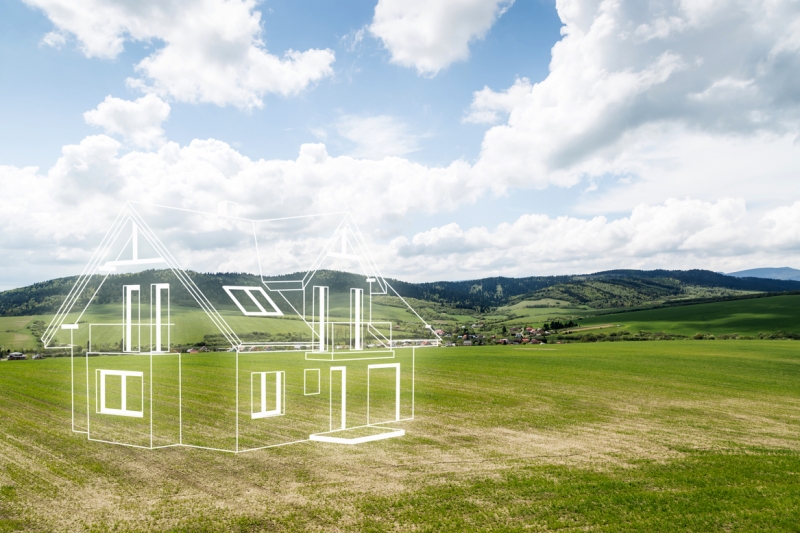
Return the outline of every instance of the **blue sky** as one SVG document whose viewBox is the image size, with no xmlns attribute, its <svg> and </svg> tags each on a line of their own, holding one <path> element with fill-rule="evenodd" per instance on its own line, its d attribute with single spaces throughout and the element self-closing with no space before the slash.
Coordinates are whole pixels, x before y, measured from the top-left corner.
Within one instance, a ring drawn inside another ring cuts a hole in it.
<svg viewBox="0 0 800 533">
<path fill-rule="evenodd" d="M 266 49 L 279 53 L 289 49 L 330 48 L 336 52 L 335 75 L 294 97 L 267 95 L 262 109 L 243 111 L 231 106 L 175 104 L 164 128 L 169 139 L 185 144 L 196 138 L 216 138 L 234 144 L 239 152 L 251 158 L 288 158 L 296 156 L 300 144 L 319 140 L 312 131 L 332 127 L 342 115 L 392 115 L 407 124 L 409 132 L 423 137 L 413 159 L 427 164 L 444 165 L 457 158 L 476 159 L 485 128 L 460 122 L 472 99 L 472 92 L 483 87 L 509 87 L 519 76 L 538 81 L 546 78 L 551 46 L 559 39 L 560 22 L 553 4 L 538 0 L 514 4 L 486 35 L 470 47 L 470 61 L 456 62 L 434 77 L 419 76 L 414 70 L 389 64 L 389 55 L 377 39 L 367 34 L 362 42 L 353 46 L 352 35 L 370 23 L 375 2 L 260 2 Z M 41 45 L 42 36 L 54 27 L 41 11 L 17 1 L 0 5 L 0 32 L 5 82 L 0 90 L 2 114 L 19 126 L 3 129 L 0 156 L 5 164 L 50 166 L 60 156 L 60 147 L 97 131 L 83 121 L 82 114 L 108 95 L 131 100 L 142 94 L 125 86 L 125 79 L 135 74 L 134 65 L 151 53 L 156 44 L 127 43 L 125 52 L 111 60 L 86 58 L 73 44 L 57 49 Z M 330 155 L 339 155 L 351 148 L 346 139 L 334 139 L 329 145 Z"/>
<path fill-rule="evenodd" d="M 796 2 L 666 1 L 647 3 L 586 0 L 476 0 L 324 2 L 185 0 L 126 2 L 119 0 L 26 0 L 0 3 L 0 183 L 6 205 L 0 247 L 20 260 L 2 268 L 2 288 L 71 273 L 86 257 L 113 213 L 127 200 L 144 198 L 212 211 L 215 199 L 236 200 L 248 211 L 266 216 L 346 208 L 357 214 L 394 276 L 418 280 L 581 272 L 610 268 L 708 268 L 723 270 L 798 263 L 800 207 L 798 104 L 800 100 L 800 19 Z"/>
</svg>

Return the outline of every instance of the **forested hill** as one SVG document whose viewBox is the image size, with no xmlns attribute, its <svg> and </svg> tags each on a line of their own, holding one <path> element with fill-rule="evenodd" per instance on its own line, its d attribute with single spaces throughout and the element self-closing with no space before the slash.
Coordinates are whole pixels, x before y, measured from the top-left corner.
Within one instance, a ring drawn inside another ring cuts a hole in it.
<svg viewBox="0 0 800 533">
<path fill-rule="evenodd" d="M 512 278 L 500 277 L 469 281 L 424 283 L 415 284 L 389 278 L 388 282 L 403 296 L 460 307 L 480 310 L 504 304 L 512 297 L 528 293 L 570 280 L 571 276 L 552 276 L 546 277 Z M 56 312 L 76 281 L 77 277 L 66 277 L 34 284 L 0 293 L 0 316 L 47 314 Z M 228 273 L 206 274 L 189 271 L 187 273 L 213 304 L 230 303 L 222 287 L 226 285 L 260 285 L 261 281 L 258 276 L 245 273 Z M 173 276 L 169 270 L 148 270 L 141 273 L 110 275 L 95 296 L 98 303 L 107 303 L 118 299 L 123 285 L 135 283 L 145 285 L 167 282 Z M 363 278 L 347 272 L 320 270 L 315 275 L 313 285 L 328 285 L 333 290 L 342 290 L 363 283 Z M 192 304 L 193 298 L 180 284 L 172 284 L 171 299 L 175 304 Z M 82 302 L 86 302 L 97 291 L 102 277 L 96 277 L 87 285 L 80 297 Z M 278 280 L 302 279 L 304 272 L 270 278 Z"/>
<path fill-rule="evenodd" d="M 694 269 L 692 270 L 614 270 L 599 272 L 585 277 L 592 278 L 621 279 L 639 278 L 644 279 L 673 279 L 688 285 L 707 287 L 716 287 L 747 291 L 776 292 L 800 290 L 800 281 L 749 277 L 736 277 L 706 270 Z"/>
<path fill-rule="evenodd" d="M 758 278 L 736 278 L 704 270 L 675 271 L 661 270 L 646 271 L 632 270 L 613 270 L 582 276 L 573 276 L 566 282 L 558 283 L 525 295 L 523 299 L 532 300 L 553 299 L 597 309 L 606 308 L 632 307 L 677 300 L 684 301 L 735 296 L 750 292 L 771 293 L 800 290 L 800 283 Z"/>
<path fill-rule="evenodd" d="M 650 271 L 630 270 L 612 270 L 585 275 L 553 276 L 537 276 L 520 278 L 494 277 L 476 280 L 411 283 L 390 279 L 389 283 L 403 296 L 479 311 L 503 305 L 523 297 L 564 299 L 571 302 L 599 307 L 622 307 L 680 294 L 688 287 L 718 288 L 739 291 L 779 292 L 800 290 L 800 282 L 796 281 L 755 278 L 739 278 L 702 270 L 654 270 Z M 50 314 L 58 310 L 77 278 L 68 277 L 51 280 L 12 290 L 0 292 L 0 316 Z M 251 274 L 241 273 L 204 274 L 190 271 L 189 275 L 211 301 L 229 303 L 223 289 L 222 285 L 259 285 L 260 277 Z M 135 274 L 110 275 L 96 295 L 100 303 L 115 301 L 122 292 L 122 285 L 131 283 L 146 284 L 168 281 L 172 275 L 168 270 L 151 270 Z M 358 279 L 354 274 L 334 271 L 318 271 L 313 284 L 325 284 L 335 290 L 349 288 Z M 177 304 L 193 302 L 192 298 L 182 286 L 174 286 L 171 293 L 172 301 Z M 80 299 L 87 301 L 98 288 L 100 278 L 95 278 L 83 292 Z M 298 273 L 273 279 L 299 279 L 303 273 Z"/>
</svg>

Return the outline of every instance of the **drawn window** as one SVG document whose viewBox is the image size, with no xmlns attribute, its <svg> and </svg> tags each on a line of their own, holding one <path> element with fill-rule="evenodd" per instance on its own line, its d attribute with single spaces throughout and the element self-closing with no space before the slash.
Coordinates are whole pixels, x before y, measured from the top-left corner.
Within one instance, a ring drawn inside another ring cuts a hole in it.
<svg viewBox="0 0 800 533">
<path fill-rule="evenodd" d="M 320 369 L 305 369 L 304 374 L 304 395 L 313 395 L 320 394 Z"/>
<path fill-rule="evenodd" d="M 137 371 L 129 371 L 96 369 L 96 413 L 101 414 L 141 418 L 143 417 L 144 390 L 143 385 L 143 372 Z"/>
<path fill-rule="evenodd" d="M 285 415 L 285 373 L 282 371 L 273 371 L 271 372 L 251 372 L 251 416 L 254 419 Z"/>
</svg>

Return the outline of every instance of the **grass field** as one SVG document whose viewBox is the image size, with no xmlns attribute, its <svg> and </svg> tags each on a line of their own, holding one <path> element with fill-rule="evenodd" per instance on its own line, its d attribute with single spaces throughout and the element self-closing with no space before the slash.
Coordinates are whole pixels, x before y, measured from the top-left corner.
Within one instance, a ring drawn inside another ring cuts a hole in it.
<svg viewBox="0 0 800 533">
<path fill-rule="evenodd" d="M 581 326 L 586 326 L 613 323 L 621 325 L 621 329 L 693 335 L 697 333 L 719 334 L 734 334 L 754 336 L 761 332 L 769 333 L 779 331 L 800 332 L 800 295 L 787 295 L 710 303 L 679 306 L 674 307 L 609 314 L 587 317 L 581 322 Z"/>
<path fill-rule="evenodd" d="M 68 359 L 0 363 L 0 531 L 275 531 L 279 530 L 398 531 L 587 531 L 800 531 L 800 343 L 785 341 L 731 343 L 665 342 L 561 345 L 547 348 L 513 347 L 428 349 L 417 356 L 416 421 L 403 423 L 407 436 L 355 446 L 308 443 L 239 455 L 180 448 L 148 451 L 95 443 L 71 432 Z M 209 389 L 215 389 L 217 375 L 207 375 Z"/>
</svg>

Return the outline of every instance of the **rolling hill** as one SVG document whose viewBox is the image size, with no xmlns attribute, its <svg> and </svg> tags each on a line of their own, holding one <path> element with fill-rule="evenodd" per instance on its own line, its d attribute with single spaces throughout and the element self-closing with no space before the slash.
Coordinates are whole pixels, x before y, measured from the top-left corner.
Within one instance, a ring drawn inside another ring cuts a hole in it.
<svg viewBox="0 0 800 533">
<path fill-rule="evenodd" d="M 788 267 L 782 267 L 778 268 L 758 268 L 728 273 L 727 275 L 737 277 L 748 277 L 763 278 L 781 280 L 789 280 L 800 281 L 800 270 Z"/>
<path fill-rule="evenodd" d="M 618 330 L 659 332 L 690 336 L 698 333 L 720 335 L 756 336 L 760 333 L 771 333 L 780 331 L 800 333 L 800 294 L 744 298 L 725 301 L 685 305 L 674 305 L 658 308 L 612 313 L 586 317 L 580 324 L 584 327 L 612 324 L 620 326 L 603 331 L 604 333 Z"/>
<path fill-rule="evenodd" d="M 482 312 L 525 299 L 551 298 L 594 308 L 630 307 L 676 299 L 716 296 L 727 296 L 751 292 L 783 292 L 800 290 L 800 281 L 728 276 L 705 270 L 612 270 L 587 275 L 537 276 L 519 278 L 493 277 L 474 280 L 413 283 L 387 278 L 389 282 L 402 296 L 450 307 Z M 42 282 L 0 293 L 0 316 L 23 316 L 52 314 L 58 309 L 77 278 L 67 277 Z M 222 285 L 260 285 L 260 277 L 246 273 L 224 273 L 208 274 L 189 271 L 187 273 L 213 303 L 224 307 L 230 305 Z M 99 286 L 98 303 L 112 302 L 121 292 L 123 286 L 135 277 L 138 283 L 158 283 L 168 279 L 171 274 L 166 270 L 149 270 L 141 273 L 110 275 L 102 286 L 95 280 L 86 288 L 81 298 L 88 299 Z M 351 286 L 355 275 L 344 272 L 322 270 L 317 272 L 315 282 L 328 285 L 333 289 Z M 170 297 L 176 305 L 189 304 L 193 299 L 182 286 L 175 286 Z M 297 273 L 273 279 L 296 278 L 303 273 Z"/>
</svg>

